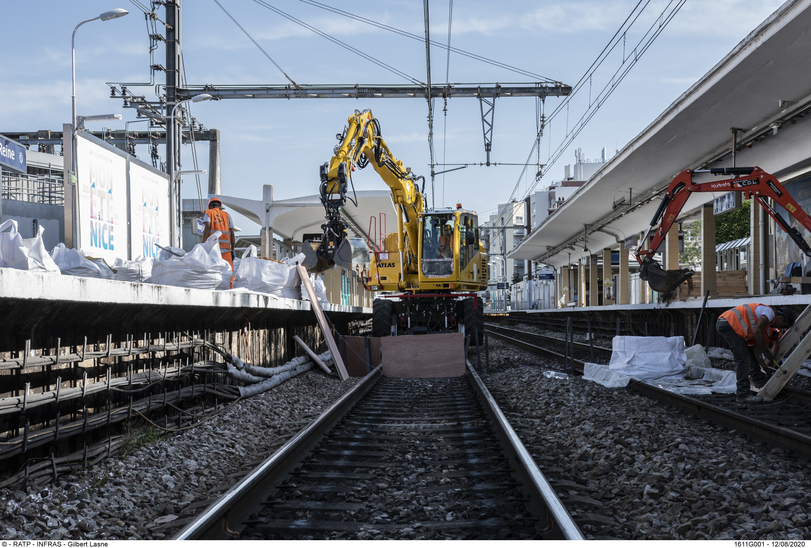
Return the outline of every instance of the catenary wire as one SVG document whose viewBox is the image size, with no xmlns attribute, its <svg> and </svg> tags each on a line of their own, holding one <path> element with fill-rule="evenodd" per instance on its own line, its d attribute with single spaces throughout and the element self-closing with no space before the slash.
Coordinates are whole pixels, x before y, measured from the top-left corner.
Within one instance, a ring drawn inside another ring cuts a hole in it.
<svg viewBox="0 0 811 548">
<path fill-rule="evenodd" d="M 622 62 L 612 78 L 604 88 L 605 94 L 598 100 L 592 103 L 578 122 L 577 128 L 567 132 L 561 145 L 551 154 L 536 178 L 534 184 L 527 189 L 526 196 L 530 195 L 538 185 L 543 175 L 547 173 L 555 162 L 582 130 L 588 122 L 616 88 L 641 57 L 648 48 L 682 7 L 687 0 L 680 0 L 663 21 L 662 19 L 675 0 L 671 0 L 663 9 L 660 16 L 655 19 L 660 23 L 658 29 L 649 37 L 636 54 L 627 58 L 623 57 Z M 641 0 L 623 23 L 583 76 L 573 88 L 572 92 L 553 112 L 547 119 L 547 127 L 551 127 L 551 120 L 558 114 L 562 112 L 564 107 L 568 110 L 569 105 L 574 95 L 582 89 L 596 71 L 606 60 L 609 54 L 620 42 L 619 38 L 625 36 L 649 4 L 649 0 L 638 12 Z M 498 215 L 503 215 L 506 211 L 509 204 L 515 198 L 526 171 L 526 166 L 522 171 L 507 203 Z M 537 135 L 526 161 L 528 166 L 536 148 L 541 145 Z M 650 27 L 639 43 L 637 49 L 651 33 Z"/>
<path fill-rule="evenodd" d="M 276 67 L 293 86 L 300 89 L 300 87 L 261 46 L 248 32 L 224 7 L 218 0 L 213 0 L 222 10 L 253 43 Z"/>
<path fill-rule="evenodd" d="M 257 4 L 268 9 L 281 16 L 340 46 L 357 55 L 383 68 L 404 79 L 421 86 L 425 85 L 417 79 L 361 51 L 317 28 L 304 22 L 262 0 L 252 0 Z"/>
<path fill-rule="evenodd" d="M 300 2 L 311 5 L 366 24 L 421 42 L 425 39 L 417 34 L 412 33 L 369 19 L 339 9 L 314 0 L 299 0 Z M 450 44 L 443 44 L 439 42 L 431 42 L 432 45 L 463 56 L 510 71 L 530 77 L 539 81 L 550 83 L 558 83 L 558 81 L 553 79 L 500 62 L 457 48 L 450 47 Z"/>
</svg>

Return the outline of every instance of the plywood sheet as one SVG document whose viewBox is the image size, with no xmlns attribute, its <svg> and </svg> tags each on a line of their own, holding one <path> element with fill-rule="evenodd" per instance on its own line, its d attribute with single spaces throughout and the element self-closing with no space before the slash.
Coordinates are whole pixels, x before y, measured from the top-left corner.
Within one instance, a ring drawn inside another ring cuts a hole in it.
<svg viewBox="0 0 811 548">
<path fill-rule="evenodd" d="M 343 338 L 346 344 L 345 357 L 345 366 L 350 377 L 364 377 L 368 372 L 366 357 L 365 337 L 352 336 L 348 336 Z M 381 345 L 379 337 L 369 337 L 371 346 L 370 350 L 372 361 L 372 370 L 381 363 Z"/>
<path fill-rule="evenodd" d="M 445 333 L 441 334 L 413 335 L 380 338 L 383 360 L 383 373 L 393 377 L 408 378 L 424 378 L 455 377 L 463 375 L 466 369 L 464 353 L 464 341 L 462 333 Z"/>
</svg>

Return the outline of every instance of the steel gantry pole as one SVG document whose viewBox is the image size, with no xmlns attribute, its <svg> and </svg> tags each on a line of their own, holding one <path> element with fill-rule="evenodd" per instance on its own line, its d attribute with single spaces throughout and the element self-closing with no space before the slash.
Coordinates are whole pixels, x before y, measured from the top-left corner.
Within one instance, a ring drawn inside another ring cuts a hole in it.
<svg viewBox="0 0 811 548">
<path fill-rule="evenodd" d="M 170 178 L 170 215 L 173 222 L 170 235 L 173 246 L 179 246 L 179 237 L 177 223 L 173 221 L 180 218 L 181 212 L 175 210 L 175 175 L 177 140 L 183 138 L 176 127 L 178 123 L 174 116 L 174 110 L 178 103 L 177 90 L 180 83 L 181 19 L 181 0 L 167 0 L 166 5 L 167 32 L 166 41 L 166 115 L 167 119 L 166 128 L 166 170 Z"/>
</svg>

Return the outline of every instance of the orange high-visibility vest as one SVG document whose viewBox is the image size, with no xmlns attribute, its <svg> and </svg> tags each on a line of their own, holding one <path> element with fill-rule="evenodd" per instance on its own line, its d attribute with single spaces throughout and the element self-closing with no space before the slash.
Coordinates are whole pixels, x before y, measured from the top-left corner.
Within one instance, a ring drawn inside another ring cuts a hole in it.
<svg viewBox="0 0 811 548">
<path fill-rule="evenodd" d="M 440 237 L 439 242 L 440 240 L 440 247 L 442 248 L 446 248 L 444 247 L 450 248 L 451 246 L 452 238 L 452 234 L 445 234 L 443 233 Z"/>
<path fill-rule="evenodd" d="M 733 329 L 741 338 L 745 339 L 750 346 L 755 344 L 754 328 L 757 319 L 755 315 L 755 311 L 758 306 L 763 306 L 759 303 L 751 303 L 735 307 L 723 313 L 720 317 L 726 320 Z M 768 324 L 770 327 L 774 320 Z"/>
<path fill-rule="evenodd" d="M 228 214 L 220 209 L 213 208 L 206 211 L 210 221 L 210 228 L 211 232 L 220 231 L 219 241 L 220 251 L 224 255 L 228 254 L 229 258 L 226 258 L 227 261 L 232 256 L 231 251 L 231 243 Z"/>
</svg>

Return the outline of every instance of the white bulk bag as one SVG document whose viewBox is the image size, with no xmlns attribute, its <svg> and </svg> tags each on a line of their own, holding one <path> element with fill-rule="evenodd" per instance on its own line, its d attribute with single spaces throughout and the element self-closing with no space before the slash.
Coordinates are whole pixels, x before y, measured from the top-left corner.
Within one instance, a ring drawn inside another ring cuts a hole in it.
<svg viewBox="0 0 811 548">
<path fill-rule="evenodd" d="M 12 218 L 0 224 L 0 267 L 43 272 L 60 273 L 59 267 L 54 262 L 45 248 L 42 239 L 44 227 L 40 225 L 36 236 L 30 239 L 22 238 L 18 231 L 17 221 Z"/>
<path fill-rule="evenodd" d="M 133 261 L 128 260 L 116 259 L 111 268 L 115 271 L 115 280 L 120 281 L 143 282 L 151 276 L 153 259 L 148 257 L 139 256 Z"/>
<path fill-rule="evenodd" d="M 50 256 L 58 267 L 63 275 L 94 278 L 109 279 L 113 279 L 115 275 L 108 265 L 101 259 L 91 259 L 86 257 L 81 251 L 67 247 L 61 243 L 52 249 Z"/>
<path fill-rule="evenodd" d="M 296 266 L 263 259 L 256 256 L 256 246 L 250 246 L 245 252 L 239 262 L 235 272 L 234 288 L 244 288 L 254 291 L 272 294 L 284 298 L 301 299 L 301 293 L 299 287 L 300 281 Z"/>
<path fill-rule="evenodd" d="M 321 304 L 331 304 L 327 297 L 325 285 L 321 275 L 310 274 L 310 281 L 313 287 L 317 301 Z M 301 290 L 302 300 L 310 301 L 308 293 L 302 284 Z"/>
<path fill-rule="evenodd" d="M 612 353 L 609 365 L 611 370 L 645 381 L 664 378 L 674 375 L 682 376 L 685 372 L 686 355 L 684 337 L 645 337 L 617 336 L 613 338 Z"/>
<path fill-rule="evenodd" d="M 153 264 L 151 277 L 147 281 L 147 283 L 202 289 L 215 289 L 222 283 L 224 270 L 230 270 L 230 264 L 221 257 L 218 240 L 220 232 L 213 232 L 206 242 L 195 245 L 191 252 L 185 253 L 182 249 L 174 248 L 163 248 Z"/>
</svg>

